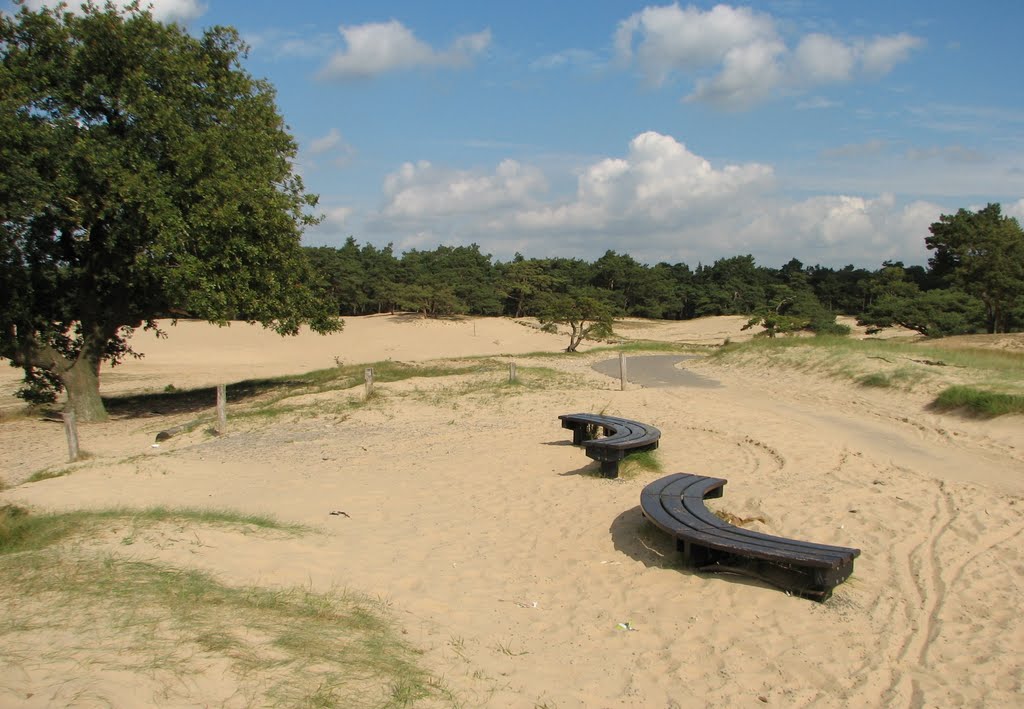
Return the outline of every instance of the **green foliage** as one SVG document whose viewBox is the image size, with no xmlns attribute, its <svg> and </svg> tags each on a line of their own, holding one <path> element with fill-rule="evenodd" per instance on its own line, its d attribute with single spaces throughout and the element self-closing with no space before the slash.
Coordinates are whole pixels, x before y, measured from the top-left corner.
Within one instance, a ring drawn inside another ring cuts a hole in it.
<svg viewBox="0 0 1024 709">
<path fill-rule="evenodd" d="M 127 342 L 138 326 L 156 330 L 155 318 L 183 314 L 218 322 L 239 319 L 261 323 L 283 334 L 296 333 L 303 322 L 322 332 L 337 329 L 340 324 L 305 284 L 314 280 L 299 243 L 303 227 L 317 221 L 306 213 L 317 202 L 291 168 L 298 148 L 277 112 L 273 88 L 242 69 L 246 48 L 233 28 L 214 27 L 196 39 L 179 26 L 159 24 L 147 11 L 89 4 L 78 14 L 59 8 L 0 15 L 0 133 L 5 165 L 0 174 L 0 353 L 28 371 L 30 398 L 52 383 L 64 386 L 80 420 L 97 420 L 106 416 L 98 391 L 99 363 L 105 359 L 115 363 L 132 352 Z"/>
<path fill-rule="evenodd" d="M 974 212 L 962 208 L 954 215 L 941 215 L 940 220 L 930 226 L 931 236 L 925 238 L 927 248 L 934 252 L 929 262 L 933 273 L 983 302 L 985 310 L 985 322 L 988 333 L 1008 332 L 1024 296 L 1024 232 L 1016 219 L 1002 216 L 1000 205 L 996 203 Z"/>
<path fill-rule="evenodd" d="M 536 306 L 537 317 L 542 324 L 549 327 L 559 324 L 564 324 L 570 326 L 570 340 L 566 352 L 575 352 L 583 340 L 604 338 L 612 335 L 615 309 L 606 299 L 601 292 L 595 289 L 574 289 L 566 293 L 544 293 L 537 299 Z"/>
<path fill-rule="evenodd" d="M 483 315 L 497 315 L 502 312 L 504 298 L 497 286 L 497 275 L 492 265 L 490 255 L 481 254 L 477 244 L 467 246 L 452 247 L 442 246 L 432 251 L 410 251 L 403 255 L 401 267 L 406 285 L 404 305 L 400 303 L 400 307 L 434 316 L 444 316 L 467 312 Z"/>
<path fill-rule="evenodd" d="M 989 418 L 1010 414 L 1024 414 L 1024 396 L 1005 393 L 986 391 L 971 387 L 963 386 L 953 386 L 942 391 L 932 404 L 933 408 L 940 411 L 948 411 L 961 410 L 980 417 Z"/>
<path fill-rule="evenodd" d="M 698 293 L 694 311 L 695 316 L 742 314 L 754 313 L 766 304 L 765 286 L 767 274 L 757 268 L 753 256 L 747 255 L 717 260 L 711 267 L 698 267 L 694 277 L 694 282 Z"/>
<path fill-rule="evenodd" d="M 339 312 L 379 312 L 387 304 L 432 315 L 500 313 L 516 317 L 550 311 L 553 299 L 583 290 L 599 296 L 618 315 L 680 319 L 712 315 L 744 314 L 769 337 L 782 333 L 804 331 L 822 335 L 848 335 L 849 327 L 835 323 L 835 314 L 861 315 L 862 321 L 880 327 L 898 323 L 935 335 L 972 332 L 985 327 L 985 301 L 952 280 L 952 259 L 933 260 L 933 269 L 887 261 L 875 272 L 849 265 L 838 270 L 819 266 L 808 267 L 795 258 L 777 269 L 758 266 L 751 255 L 720 259 L 710 266 L 699 265 L 694 272 L 684 263 L 643 265 L 628 255 L 609 250 L 592 263 L 568 258 L 527 259 L 518 253 L 510 263 L 493 263 L 474 246 L 409 252 L 395 259 L 389 246 L 378 254 L 373 246 L 358 247 L 351 237 L 342 249 L 316 248 L 319 267 L 334 269 L 320 280 L 335 283 L 326 292 L 337 294 L 339 281 L 349 284 Z M 1024 324 L 1024 299 L 1018 295 L 1004 308 L 1011 328 Z M 369 305 L 359 288 L 388 293 Z M 1013 221 L 1002 220 L 999 228 L 1013 232 Z M 1012 260 L 1014 240 L 1009 239 L 1010 249 L 1001 252 Z M 363 276 L 375 267 L 377 276 Z M 1012 263 L 1002 270 L 1013 271 Z"/>
<path fill-rule="evenodd" d="M 38 405 L 45 404 L 50 404 L 56 401 L 58 394 L 63 391 L 63 385 L 59 376 L 54 372 L 29 365 L 24 368 L 23 386 L 17 391 L 17 396 L 30 404 Z"/>
<path fill-rule="evenodd" d="M 797 281 L 770 287 L 771 298 L 767 307 L 759 309 L 742 329 L 749 329 L 759 325 L 764 329 L 760 334 L 773 339 L 778 334 L 790 334 L 802 331 L 833 335 L 846 335 L 850 333 L 849 327 L 835 323 L 835 314 L 826 310 L 816 298 L 808 285 L 801 278 Z"/>
<path fill-rule="evenodd" d="M 525 315 L 529 304 L 538 294 L 553 289 L 556 284 L 556 278 L 546 271 L 542 262 L 534 260 L 527 261 L 517 254 L 517 259 L 499 268 L 500 276 L 499 287 L 505 292 L 510 307 L 506 309 L 507 313 L 517 318 Z"/>
<path fill-rule="evenodd" d="M 879 327 L 889 327 L 895 324 L 917 331 L 926 336 L 935 337 L 972 333 L 978 328 L 984 317 L 984 307 L 982 302 L 960 290 L 932 290 L 921 293 L 915 286 L 901 295 L 883 295 L 858 317 L 858 324 Z"/>
</svg>

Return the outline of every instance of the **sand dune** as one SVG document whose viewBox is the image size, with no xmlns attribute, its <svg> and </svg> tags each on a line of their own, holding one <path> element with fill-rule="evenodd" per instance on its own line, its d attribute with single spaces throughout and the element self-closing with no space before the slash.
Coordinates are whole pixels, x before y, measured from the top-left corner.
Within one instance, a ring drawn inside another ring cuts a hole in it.
<svg viewBox="0 0 1024 709">
<path fill-rule="evenodd" d="M 274 539 L 204 528 L 191 537 L 153 530 L 131 546 L 132 556 L 209 570 L 230 583 L 354 588 L 387 597 L 427 666 L 444 678 L 467 706 L 515 707 L 888 706 L 1011 706 L 1021 703 L 1024 636 L 1021 599 L 1024 474 L 1024 426 L 1019 418 L 986 424 L 927 412 L 921 396 L 866 389 L 805 374 L 694 362 L 694 370 L 723 384 L 717 389 L 628 389 L 589 368 L 602 355 L 560 356 L 566 338 L 506 320 L 435 321 L 385 316 L 349 319 L 345 332 L 326 338 L 305 334 L 289 341 L 244 325 L 223 329 L 183 322 L 164 340 L 139 341 L 147 357 L 104 373 L 105 392 L 191 387 L 360 362 L 501 354 L 518 363 L 527 386 L 511 390 L 485 385 L 503 372 L 379 384 L 380 398 L 353 410 L 232 421 L 228 434 L 214 439 L 197 430 L 152 448 L 154 434 L 188 415 L 123 418 L 81 430 L 82 446 L 93 455 L 64 477 L 10 488 L 0 501 L 51 509 L 168 505 L 227 507 L 317 526 L 325 533 Z M 557 414 L 599 410 L 652 423 L 664 432 L 658 457 L 665 473 L 681 471 L 728 478 L 725 497 L 708 505 L 750 519 L 763 532 L 862 549 L 853 577 L 825 605 L 794 598 L 753 581 L 679 569 L 672 542 L 641 521 L 639 492 L 658 472 L 609 481 L 588 475 L 595 465 L 570 444 Z M 233 678 L 198 683 L 184 695 L 156 700 L 143 678 L 91 675 L 86 664 L 19 661 L 0 674 L 0 703 L 43 699 L 60 704 L 86 686 L 116 706 L 233 706 Z M 64 464 L 63 435 L 58 425 L 19 419 L 0 425 L 0 477 L 14 485 L 37 469 Z M 749 336 L 740 317 L 682 323 L 633 323 L 621 331 L 631 337 L 713 344 Z M 126 554 L 115 533 L 94 543 Z M 21 656 L 54 642 L 41 635 Z M 322 394 L 320 400 L 358 395 L 358 391 Z M 552 380 L 530 366 L 557 370 Z"/>
</svg>

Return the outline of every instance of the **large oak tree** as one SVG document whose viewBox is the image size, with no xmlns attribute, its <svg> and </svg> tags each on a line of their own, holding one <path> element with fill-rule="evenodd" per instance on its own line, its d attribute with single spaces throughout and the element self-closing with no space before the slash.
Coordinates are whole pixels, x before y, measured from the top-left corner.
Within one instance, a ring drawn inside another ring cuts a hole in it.
<svg viewBox="0 0 1024 709">
<path fill-rule="evenodd" d="M 128 339 L 137 327 L 155 328 L 157 318 L 184 314 L 220 323 L 239 318 L 293 335 L 303 323 L 322 333 L 341 327 L 327 303 L 320 303 L 306 285 L 313 280 L 299 242 L 303 228 L 316 220 L 308 212 L 316 203 L 292 169 L 297 147 L 276 108 L 274 88 L 243 69 L 246 49 L 235 30 L 217 26 L 194 38 L 177 25 L 161 24 L 136 4 L 123 11 L 110 4 L 88 4 L 75 14 L 62 7 L 0 16 L 0 283 L 0 354 L 25 369 L 29 383 L 62 385 L 79 420 L 101 420 L 106 416 L 99 393 L 99 364 L 130 354 Z"/>
</svg>

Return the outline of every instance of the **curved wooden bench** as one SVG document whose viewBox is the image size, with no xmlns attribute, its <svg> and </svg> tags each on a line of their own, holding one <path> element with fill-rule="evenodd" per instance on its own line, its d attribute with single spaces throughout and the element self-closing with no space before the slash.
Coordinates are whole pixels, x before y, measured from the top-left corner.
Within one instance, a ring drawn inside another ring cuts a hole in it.
<svg viewBox="0 0 1024 709">
<path fill-rule="evenodd" d="M 587 456 L 600 462 L 602 474 L 606 477 L 613 478 L 617 477 L 619 463 L 630 453 L 657 449 L 661 433 L 656 427 L 631 420 L 605 415 L 580 413 L 559 416 L 562 427 L 573 431 L 573 444 L 584 446 Z M 600 431 L 604 437 L 597 437 Z"/>
<path fill-rule="evenodd" d="M 662 478 L 646 486 L 641 494 L 641 509 L 644 517 L 656 526 L 676 538 L 678 550 L 682 552 L 686 562 L 702 571 L 739 573 L 761 579 L 795 595 L 821 601 L 828 599 L 836 585 L 846 580 L 853 572 L 853 560 L 861 554 L 859 549 L 824 545 L 767 535 L 730 525 L 705 508 L 704 499 L 721 497 L 727 480 L 679 473 Z"/>
</svg>

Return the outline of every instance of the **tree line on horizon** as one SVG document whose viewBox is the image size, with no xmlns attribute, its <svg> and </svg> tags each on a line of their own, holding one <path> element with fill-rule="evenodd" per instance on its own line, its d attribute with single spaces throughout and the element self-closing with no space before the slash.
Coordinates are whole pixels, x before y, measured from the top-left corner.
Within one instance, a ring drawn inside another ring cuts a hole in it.
<svg viewBox="0 0 1024 709">
<path fill-rule="evenodd" d="M 342 247 L 303 247 L 319 280 L 316 288 L 341 317 L 408 310 L 432 317 L 459 315 L 534 317 L 550 322 L 567 322 L 566 313 L 587 314 L 582 319 L 599 321 L 624 316 L 678 320 L 720 315 L 746 315 L 768 335 L 799 330 L 827 333 L 843 332 L 835 322 L 836 315 L 855 316 L 862 324 L 881 328 L 899 324 L 928 336 L 1024 330 L 1024 235 L 1017 220 L 1002 215 L 999 203 L 974 212 L 964 209 L 933 224 L 924 244 L 931 253 L 927 267 L 887 261 L 877 268 L 807 266 L 795 257 L 779 269 L 758 265 L 752 255 L 732 256 L 692 268 L 684 263 L 646 265 L 629 255 L 609 250 L 592 262 L 577 258 L 527 258 L 518 253 L 511 261 L 496 261 L 477 246 L 439 246 L 431 250 L 412 249 L 397 256 L 390 244 L 381 248 L 349 237 Z"/>
</svg>

